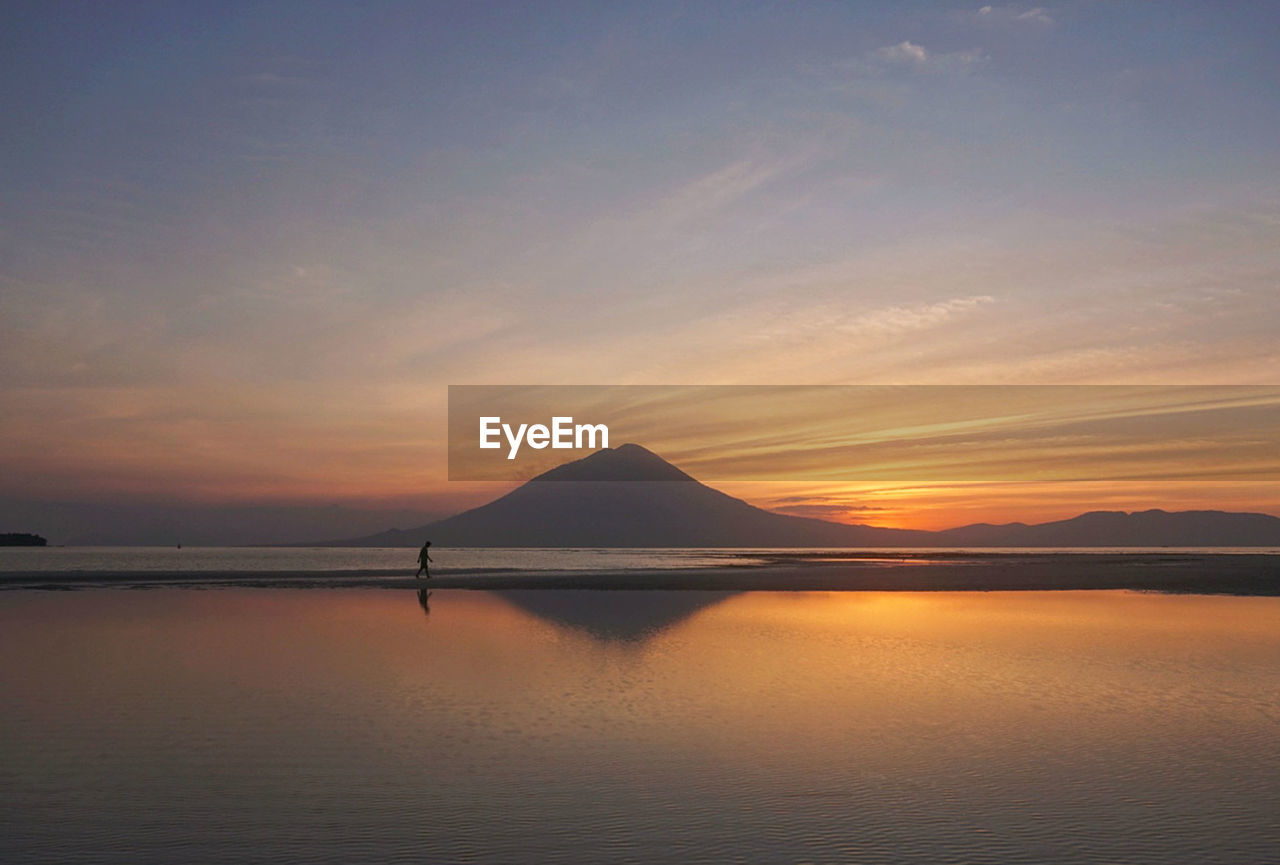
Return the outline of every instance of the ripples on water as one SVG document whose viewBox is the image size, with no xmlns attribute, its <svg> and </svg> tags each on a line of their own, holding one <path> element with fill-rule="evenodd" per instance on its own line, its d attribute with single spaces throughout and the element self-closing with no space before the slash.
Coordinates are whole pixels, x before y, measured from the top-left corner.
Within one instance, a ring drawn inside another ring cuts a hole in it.
<svg viewBox="0 0 1280 865">
<path fill-rule="evenodd" d="M 1093 593 L 890 593 L 434 592 L 423 607 L 413 591 L 119 591 L 0 593 L 0 790 L 0 861 L 15 862 L 694 862 L 1273 863 L 1280 841 L 1280 599 Z"/>
</svg>

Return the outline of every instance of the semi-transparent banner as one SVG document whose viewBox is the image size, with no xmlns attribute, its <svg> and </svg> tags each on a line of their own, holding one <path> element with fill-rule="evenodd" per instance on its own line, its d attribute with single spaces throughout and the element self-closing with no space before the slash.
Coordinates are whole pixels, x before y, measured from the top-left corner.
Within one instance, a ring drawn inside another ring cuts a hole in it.
<svg viewBox="0 0 1280 865">
<path fill-rule="evenodd" d="M 450 386 L 449 391 L 449 479 L 521 481 L 604 448 L 636 443 L 703 481 L 1135 481 L 1272 481 L 1280 479 L 1280 386 L 914 386 L 852 386 Z M 628 472 L 627 479 L 646 479 L 645 472 Z"/>
</svg>

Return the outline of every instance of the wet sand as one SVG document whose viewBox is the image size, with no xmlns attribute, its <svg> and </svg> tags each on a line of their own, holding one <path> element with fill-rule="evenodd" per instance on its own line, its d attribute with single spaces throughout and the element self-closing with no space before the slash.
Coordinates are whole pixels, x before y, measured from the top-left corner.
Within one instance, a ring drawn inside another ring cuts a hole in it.
<svg viewBox="0 0 1280 865">
<path fill-rule="evenodd" d="M 409 570 L 382 570 L 237 572 L 186 571 L 84 572 L 33 572 L 0 574 L 0 588 L 71 589 L 95 587 L 156 588 L 167 586 L 195 588 L 246 587 L 289 588 L 331 588 L 536 589 L 769 591 L 1020 591 L 1117 589 L 1210 594 L 1280 595 L 1280 556 L 1270 554 L 1090 553 L 876 553 L 770 554 L 763 564 L 703 568 L 600 571 L 440 570 L 428 580 L 416 579 Z"/>
</svg>

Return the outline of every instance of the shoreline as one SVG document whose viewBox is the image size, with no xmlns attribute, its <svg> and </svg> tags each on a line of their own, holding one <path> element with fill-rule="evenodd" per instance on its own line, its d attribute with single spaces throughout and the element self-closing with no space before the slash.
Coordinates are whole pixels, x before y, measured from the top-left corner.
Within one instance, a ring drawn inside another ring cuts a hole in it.
<svg viewBox="0 0 1280 865">
<path fill-rule="evenodd" d="M 1123 554 L 1093 553 L 932 555 L 923 553 L 897 555 L 881 553 L 836 555 L 773 555 L 764 563 L 676 569 L 549 571 L 486 569 L 441 572 L 427 580 L 416 578 L 407 570 L 285 571 L 146 571 L 16 572 L 0 573 L 0 590 L 71 590 L 97 588 L 355 588 L 505 590 L 510 589 L 764 591 L 1050 591 L 1105 589 L 1207 594 L 1280 595 L 1280 556 L 1272 554 L 1197 554 L 1177 553 Z"/>
</svg>

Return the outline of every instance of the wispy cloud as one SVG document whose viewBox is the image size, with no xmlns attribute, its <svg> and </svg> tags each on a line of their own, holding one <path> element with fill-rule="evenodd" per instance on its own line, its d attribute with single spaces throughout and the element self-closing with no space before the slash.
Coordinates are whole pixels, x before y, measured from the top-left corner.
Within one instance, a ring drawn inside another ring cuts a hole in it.
<svg viewBox="0 0 1280 865">
<path fill-rule="evenodd" d="M 803 494 L 798 494 L 770 497 L 764 502 L 764 506 L 776 512 L 799 516 L 811 517 L 841 522 L 860 522 L 892 509 L 874 505 L 862 504 L 846 495 L 833 495 L 811 490 Z"/>
<path fill-rule="evenodd" d="M 813 345 L 815 340 L 845 344 L 852 338 L 864 344 L 881 344 L 895 342 L 942 326 L 981 307 L 996 302 L 992 295 L 970 295 L 917 304 L 895 304 L 859 311 L 848 311 L 840 301 L 808 306 L 780 316 L 764 308 L 751 311 L 747 314 L 766 323 L 755 331 L 759 338 L 776 345 L 797 342 Z"/>
<path fill-rule="evenodd" d="M 987 58 L 984 53 L 976 49 L 957 52 L 941 53 L 931 52 L 922 45 L 905 40 L 896 44 L 883 46 L 875 50 L 870 57 L 873 65 L 880 67 L 894 67 L 936 71 L 963 71 L 985 63 Z"/>
<path fill-rule="evenodd" d="M 776 505 L 769 507 L 772 511 L 789 515 L 814 518 L 837 522 L 860 522 L 877 513 L 882 513 L 887 509 L 864 506 L 853 507 L 836 504 L 809 504 L 799 503 L 788 505 Z"/>
<path fill-rule="evenodd" d="M 1014 5 L 996 6 L 984 5 L 971 15 L 983 23 L 994 24 L 1008 24 L 1028 26 L 1049 27 L 1056 23 L 1051 14 L 1043 7 L 1034 7 L 1026 8 Z"/>
<path fill-rule="evenodd" d="M 804 157 L 774 159 L 741 159 L 693 180 L 664 197 L 651 209 L 650 214 L 662 223 L 678 223 L 729 207 L 804 162 Z"/>
<path fill-rule="evenodd" d="M 928 62 L 930 53 L 922 46 L 905 40 L 895 45 L 883 46 L 874 53 L 877 59 L 890 63 L 923 64 Z"/>
<path fill-rule="evenodd" d="M 844 333 L 880 337 L 895 337 L 933 328 L 959 315 L 996 300 L 991 295 L 974 295 L 914 306 L 890 306 L 857 316 L 836 325 L 836 329 Z"/>
</svg>

